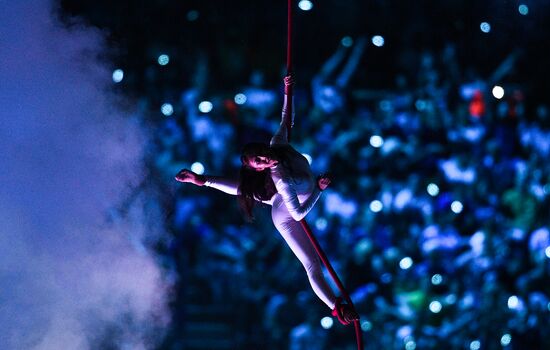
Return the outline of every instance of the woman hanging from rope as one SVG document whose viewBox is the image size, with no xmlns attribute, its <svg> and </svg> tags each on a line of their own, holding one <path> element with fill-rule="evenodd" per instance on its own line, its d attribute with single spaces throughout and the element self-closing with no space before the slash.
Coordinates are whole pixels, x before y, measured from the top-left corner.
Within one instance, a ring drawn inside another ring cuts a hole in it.
<svg viewBox="0 0 550 350">
<path fill-rule="evenodd" d="M 325 280 L 322 270 L 321 264 L 313 245 L 299 222 L 308 214 L 319 198 L 322 191 L 326 189 L 331 182 L 329 176 L 320 176 L 315 178 L 305 157 L 293 148 L 288 142 L 287 127 L 293 125 L 293 113 L 289 113 L 289 92 L 294 84 L 292 75 L 284 77 L 285 91 L 281 124 L 269 143 L 250 143 L 244 146 L 241 156 L 241 167 L 239 181 L 215 176 L 200 175 L 186 169 L 181 170 L 176 176 L 176 181 L 210 187 L 232 195 L 236 195 L 240 206 L 249 220 L 253 219 L 253 209 L 257 201 L 272 205 L 272 218 L 275 226 L 305 269 L 310 283 L 315 294 L 331 309 L 333 314 L 342 324 L 346 325 L 359 318 L 352 305 L 343 302 L 342 298 L 336 296 Z"/>
</svg>

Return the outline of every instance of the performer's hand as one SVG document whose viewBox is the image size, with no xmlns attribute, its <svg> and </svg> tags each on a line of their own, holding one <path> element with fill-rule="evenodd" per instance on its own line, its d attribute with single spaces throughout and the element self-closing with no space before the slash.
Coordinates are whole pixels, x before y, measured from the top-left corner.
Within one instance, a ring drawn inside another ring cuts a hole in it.
<svg viewBox="0 0 550 350">
<path fill-rule="evenodd" d="M 324 175 L 320 175 L 317 179 L 317 182 L 318 186 L 321 190 L 325 190 L 329 185 L 331 182 L 331 180 L 329 176 L 325 174 Z"/>
<path fill-rule="evenodd" d="M 284 77 L 285 93 L 286 94 L 288 95 L 294 85 L 294 79 L 292 73 L 289 73 L 288 75 Z"/>
<path fill-rule="evenodd" d="M 178 181 L 184 183 L 192 183 L 198 186 L 203 186 L 205 181 L 204 176 L 200 175 L 199 175 L 187 169 L 182 169 L 175 177 L 176 181 Z"/>
</svg>

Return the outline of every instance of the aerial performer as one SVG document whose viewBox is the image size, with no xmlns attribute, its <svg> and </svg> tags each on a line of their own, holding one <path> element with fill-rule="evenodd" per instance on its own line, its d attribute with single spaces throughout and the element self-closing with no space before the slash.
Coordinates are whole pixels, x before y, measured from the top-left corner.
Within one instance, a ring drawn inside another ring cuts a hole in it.
<svg viewBox="0 0 550 350">
<path fill-rule="evenodd" d="M 294 115 L 289 96 L 294 82 L 291 74 L 284 77 L 285 91 L 281 123 L 268 144 L 255 142 L 246 144 L 242 150 L 240 175 L 238 179 L 231 179 L 223 177 L 197 174 L 187 169 L 181 170 L 175 177 L 178 182 L 210 187 L 235 196 L 247 219 L 253 219 L 253 209 L 258 202 L 271 205 L 271 216 L 275 226 L 292 251 L 302 264 L 306 271 L 308 279 L 315 294 L 332 310 L 332 313 L 344 326 L 360 319 L 353 306 L 345 302 L 341 297 L 337 297 L 325 279 L 320 260 L 313 244 L 308 237 L 300 222 L 312 209 L 322 193 L 329 186 L 331 179 L 325 175 L 315 177 L 307 160 L 303 155 L 290 145 L 288 138 L 288 128 L 293 126 Z"/>
</svg>

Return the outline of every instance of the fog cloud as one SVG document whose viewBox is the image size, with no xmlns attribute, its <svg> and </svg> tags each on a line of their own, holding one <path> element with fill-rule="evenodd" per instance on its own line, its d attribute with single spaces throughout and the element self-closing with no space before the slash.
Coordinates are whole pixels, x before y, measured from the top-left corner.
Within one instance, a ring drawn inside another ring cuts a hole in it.
<svg viewBox="0 0 550 350">
<path fill-rule="evenodd" d="M 145 249 L 139 249 L 142 239 L 152 234 L 146 223 L 152 220 L 149 211 L 146 216 L 141 204 L 155 200 L 143 196 L 132 207 L 128 216 L 108 221 L 107 216 L 144 179 L 143 155 L 148 136 L 136 117 L 120 112 L 112 102 L 107 87 L 110 82 L 110 69 L 95 59 L 103 49 L 103 35 L 97 30 L 78 24 L 68 30 L 56 22 L 50 2 L 46 0 L 0 1 L 0 330 L 0 349 L 23 350 L 97 349 L 112 344 L 121 349 L 151 349 L 167 322 L 166 287 L 154 257 Z"/>
</svg>

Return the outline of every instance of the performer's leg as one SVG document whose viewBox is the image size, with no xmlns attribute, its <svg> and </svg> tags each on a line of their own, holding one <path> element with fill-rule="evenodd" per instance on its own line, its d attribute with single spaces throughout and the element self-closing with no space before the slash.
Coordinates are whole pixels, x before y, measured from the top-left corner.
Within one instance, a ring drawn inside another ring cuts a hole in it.
<svg viewBox="0 0 550 350">
<path fill-rule="evenodd" d="M 300 223 L 296 221 L 291 217 L 279 196 L 274 201 L 272 209 L 272 218 L 275 226 L 290 248 L 303 265 L 307 273 L 308 278 L 312 288 L 316 295 L 332 310 L 336 303 L 336 296 L 326 281 L 324 277 L 320 260 L 313 245 L 304 231 Z"/>
</svg>

